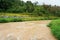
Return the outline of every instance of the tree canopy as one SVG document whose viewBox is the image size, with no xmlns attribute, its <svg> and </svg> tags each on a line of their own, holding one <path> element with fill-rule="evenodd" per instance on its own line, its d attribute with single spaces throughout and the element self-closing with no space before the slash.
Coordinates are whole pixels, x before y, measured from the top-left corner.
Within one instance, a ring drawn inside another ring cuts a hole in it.
<svg viewBox="0 0 60 40">
<path fill-rule="evenodd" d="M 0 0 L 0 12 L 7 12 L 18 13 L 22 13 L 27 12 L 33 14 L 31 15 L 44 16 L 50 16 L 48 15 L 53 16 L 51 15 L 55 16 L 59 16 L 60 18 L 60 6 L 55 6 L 57 5 L 53 6 L 49 5 L 42 4 L 44 5 L 38 5 L 37 6 L 38 2 L 33 3 L 30 1 L 25 2 L 20 0 Z"/>
</svg>

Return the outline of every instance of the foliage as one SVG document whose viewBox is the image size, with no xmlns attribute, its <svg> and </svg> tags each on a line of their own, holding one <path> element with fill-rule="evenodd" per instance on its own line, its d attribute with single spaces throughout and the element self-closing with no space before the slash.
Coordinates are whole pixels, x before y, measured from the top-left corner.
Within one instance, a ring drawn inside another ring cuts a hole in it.
<svg viewBox="0 0 60 40">
<path fill-rule="evenodd" d="M 49 5 L 42 4 L 44 5 L 38 5 L 37 6 L 38 2 L 33 3 L 30 1 L 25 2 L 20 0 L 0 0 L 0 12 L 4 12 L 13 13 L 28 13 L 29 15 L 42 16 L 47 16 L 45 17 L 51 16 L 55 16 L 60 17 L 60 6 L 55 6 L 57 5 L 53 6 Z"/>
<path fill-rule="evenodd" d="M 26 14 L 22 15 L 24 14 L 12 14 L 11 12 L 9 16 L 9 13 L 5 13 L 7 14 L 3 14 L 1 15 L 0 13 L 0 23 L 13 22 L 19 22 L 26 21 L 30 21 L 43 20 L 51 20 L 58 19 L 58 17 L 48 17 L 36 16 L 31 16 Z M 3 16 L 2 17 L 2 15 L 3 15 Z"/>
<path fill-rule="evenodd" d="M 58 20 L 53 20 L 48 26 L 50 27 L 53 34 L 58 40 L 60 40 L 60 19 Z"/>
<path fill-rule="evenodd" d="M 23 20 L 20 18 L 0 18 L 0 23 L 4 23 L 11 22 L 21 22 Z"/>
<path fill-rule="evenodd" d="M 0 23 L 4 23 L 8 22 L 6 19 L 0 18 Z"/>
<path fill-rule="evenodd" d="M 5 11 L 10 8 L 17 6 L 17 2 L 16 4 L 17 1 L 19 4 L 19 0 L 15 1 L 17 0 L 0 0 L 0 9 L 3 11 Z"/>
</svg>

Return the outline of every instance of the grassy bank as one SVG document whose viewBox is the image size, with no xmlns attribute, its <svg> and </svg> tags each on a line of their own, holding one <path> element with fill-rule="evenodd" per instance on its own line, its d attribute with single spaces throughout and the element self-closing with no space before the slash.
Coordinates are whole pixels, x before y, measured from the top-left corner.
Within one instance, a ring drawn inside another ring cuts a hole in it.
<svg viewBox="0 0 60 40">
<path fill-rule="evenodd" d="M 55 17 L 56 18 L 46 17 L 39 17 L 41 16 L 37 17 L 31 17 L 27 16 L 29 17 L 22 16 L 24 17 L 16 16 L 2 16 L 4 17 L 0 17 L 0 23 L 11 22 L 16 22 L 27 21 L 32 21 L 43 20 L 51 20 L 58 19 Z"/>
<path fill-rule="evenodd" d="M 27 21 L 31 21 L 44 20 L 48 20 L 59 19 L 59 17 L 49 16 L 50 17 L 43 16 L 39 16 L 29 15 L 29 13 L 0 13 L 0 23 L 11 22 L 16 22 Z"/>
<path fill-rule="evenodd" d="M 53 34 L 58 40 L 60 40 L 60 19 L 56 20 L 54 20 L 49 24 L 49 28 L 50 27 Z"/>
</svg>

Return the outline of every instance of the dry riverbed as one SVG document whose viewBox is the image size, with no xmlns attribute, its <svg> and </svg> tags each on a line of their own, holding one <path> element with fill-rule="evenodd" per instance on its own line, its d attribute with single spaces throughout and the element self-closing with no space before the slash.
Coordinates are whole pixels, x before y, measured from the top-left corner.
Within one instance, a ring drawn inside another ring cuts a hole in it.
<svg viewBox="0 0 60 40">
<path fill-rule="evenodd" d="M 43 20 L 41 21 L 32 21 L 24 22 L 20 22 L 6 23 L 0 23 L 0 40 L 56 40 L 52 34 L 50 30 L 47 26 L 51 21 L 49 20 Z"/>
</svg>

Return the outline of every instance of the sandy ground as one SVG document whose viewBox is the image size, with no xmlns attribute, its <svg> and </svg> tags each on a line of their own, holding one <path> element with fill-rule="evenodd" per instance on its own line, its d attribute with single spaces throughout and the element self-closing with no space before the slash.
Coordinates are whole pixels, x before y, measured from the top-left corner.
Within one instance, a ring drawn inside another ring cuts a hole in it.
<svg viewBox="0 0 60 40">
<path fill-rule="evenodd" d="M 32 21 L 24 22 L 20 22 L 8 23 L 0 23 L 0 40 L 56 40 L 50 31 L 50 29 L 46 26 L 52 21 L 48 20 L 44 20 L 42 21 Z"/>
</svg>

